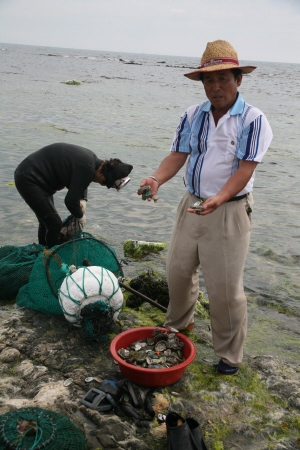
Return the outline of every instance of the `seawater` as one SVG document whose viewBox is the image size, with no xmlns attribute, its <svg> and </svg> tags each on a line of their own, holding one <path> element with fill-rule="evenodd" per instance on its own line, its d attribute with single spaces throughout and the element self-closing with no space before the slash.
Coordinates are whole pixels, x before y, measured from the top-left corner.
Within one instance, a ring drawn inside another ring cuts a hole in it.
<svg viewBox="0 0 300 450">
<path fill-rule="evenodd" d="M 168 153 L 179 118 L 188 106 L 206 100 L 202 84 L 187 79 L 183 74 L 198 66 L 200 59 L 177 56 L 137 54 L 15 45 L 0 44 L 0 112 L 1 162 L 0 169 L 1 191 L 1 230 L 0 245 L 25 245 L 37 240 L 37 223 L 34 215 L 18 194 L 13 184 L 14 169 L 26 155 L 46 145 L 56 142 L 68 142 L 84 146 L 92 150 L 102 159 L 117 157 L 134 165 L 129 185 L 118 193 L 91 183 L 89 190 L 86 231 L 111 244 L 117 251 L 119 258 L 123 258 L 123 242 L 127 239 L 169 242 L 178 203 L 185 190 L 182 170 L 159 190 L 159 200 L 156 204 L 142 201 L 136 194 L 141 179 L 153 172 Z M 293 339 L 297 339 L 298 321 L 300 314 L 300 227 L 299 170 L 300 64 L 242 61 L 258 67 L 251 75 L 244 76 L 240 91 L 247 102 L 258 107 L 266 114 L 274 133 L 274 138 L 262 164 L 256 168 L 252 237 L 245 270 L 245 285 L 249 298 L 255 299 L 262 315 L 270 305 L 289 314 L 283 319 L 276 318 L 278 328 L 288 329 L 290 323 L 294 331 Z M 124 273 L 132 275 L 146 268 L 152 262 L 150 257 L 141 263 L 133 262 L 124 267 Z M 56 194 L 56 204 L 63 218 L 69 215 L 63 202 L 66 191 Z M 153 259 L 158 267 L 164 270 L 165 254 Z M 69 80 L 79 81 L 80 85 L 64 84 Z"/>
</svg>

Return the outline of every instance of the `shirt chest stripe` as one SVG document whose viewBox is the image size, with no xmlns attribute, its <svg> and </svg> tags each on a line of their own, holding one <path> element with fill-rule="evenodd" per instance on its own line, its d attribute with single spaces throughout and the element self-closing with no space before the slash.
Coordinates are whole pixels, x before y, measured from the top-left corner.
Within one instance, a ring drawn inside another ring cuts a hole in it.
<svg viewBox="0 0 300 450">
<path fill-rule="evenodd" d="M 192 177 L 192 181 L 194 192 L 200 192 L 200 183 L 201 173 L 204 161 L 204 158 L 207 151 L 207 143 L 209 131 L 209 115 L 205 114 L 201 122 L 200 129 L 198 135 L 198 150 L 199 154 L 197 158 L 195 163 Z"/>
<path fill-rule="evenodd" d="M 259 145 L 259 141 L 261 129 L 261 121 L 262 117 L 260 115 L 257 119 L 250 124 L 247 140 L 245 152 L 245 157 L 242 159 L 249 160 L 253 160 L 257 154 L 258 149 Z"/>
<path fill-rule="evenodd" d="M 183 117 L 181 122 L 178 127 L 177 135 L 178 137 L 177 142 L 175 147 L 175 151 L 178 152 L 180 151 L 180 147 L 181 139 L 182 132 L 185 126 L 185 124 L 187 120 L 187 115 L 186 113 Z"/>
</svg>

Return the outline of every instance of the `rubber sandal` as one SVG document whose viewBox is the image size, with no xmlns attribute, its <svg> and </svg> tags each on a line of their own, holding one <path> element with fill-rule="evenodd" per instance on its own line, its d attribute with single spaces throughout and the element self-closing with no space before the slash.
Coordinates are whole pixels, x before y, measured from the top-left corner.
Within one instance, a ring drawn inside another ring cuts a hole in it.
<svg viewBox="0 0 300 450">
<path fill-rule="evenodd" d="M 170 412 L 166 417 L 166 422 L 165 420 L 167 431 L 167 441 L 168 445 L 167 450 L 194 450 L 190 429 L 187 423 L 180 415 L 175 412 Z"/>
<path fill-rule="evenodd" d="M 194 450 L 207 450 L 206 444 L 205 443 L 203 439 L 202 433 L 200 429 L 199 424 L 195 419 L 191 418 L 187 418 L 186 421 L 190 429 L 192 437 L 194 447 Z"/>
</svg>

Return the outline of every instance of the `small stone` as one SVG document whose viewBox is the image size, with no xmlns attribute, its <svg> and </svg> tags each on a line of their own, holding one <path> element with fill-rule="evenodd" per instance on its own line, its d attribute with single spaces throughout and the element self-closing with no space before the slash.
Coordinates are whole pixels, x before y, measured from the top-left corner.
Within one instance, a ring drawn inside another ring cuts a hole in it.
<svg viewBox="0 0 300 450">
<path fill-rule="evenodd" d="M 11 348 L 6 348 L 1 352 L 0 357 L 0 362 L 7 363 L 13 362 L 18 360 L 20 357 L 20 353 L 17 349 Z"/>
</svg>

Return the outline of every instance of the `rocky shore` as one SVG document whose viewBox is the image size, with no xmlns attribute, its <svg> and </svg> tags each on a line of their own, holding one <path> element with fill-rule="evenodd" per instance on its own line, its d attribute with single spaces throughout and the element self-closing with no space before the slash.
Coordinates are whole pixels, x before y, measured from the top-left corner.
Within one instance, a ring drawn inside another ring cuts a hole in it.
<svg viewBox="0 0 300 450">
<path fill-rule="evenodd" d="M 58 412 L 66 416 L 83 432 L 89 450 L 119 449 L 138 450 L 167 450 L 166 425 L 157 420 L 157 414 L 175 410 L 184 417 L 192 417 L 199 422 L 207 447 L 211 450 L 248 449 L 263 450 L 300 449 L 300 372 L 298 363 L 286 362 L 275 356 L 245 355 L 244 363 L 237 376 L 223 377 L 216 374 L 215 366 L 217 362 L 212 349 L 210 332 L 206 320 L 202 319 L 200 313 L 196 317 L 196 328 L 188 335 L 197 347 L 197 356 L 180 380 L 173 385 L 155 390 L 152 400 L 155 417 L 153 421 L 132 419 L 118 411 L 98 412 L 82 405 L 80 401 L 92 386 L 97 388 L 103 380 L 121 380 L 122 376 L 117 365 L 110 355 L 109 346 L 113 336 L 129 328 L 141 326 L 156 326 L 165 315 L 146 302 L 137 309 L 125 308 L 119 316 L 120 322 L 113 325 L 110 335 L 100 343 L 83 340 L 76 328 L 69 324 L 63 316 L 48 316 L 32 310 L 18 308 L 12 301 L 0 307 L 1 316 L 0 331 L 0 415 L 16 408 L 36 406 Z M 64 385 L 68 377 L 74 381 L 68 386 Z M 84 381 L 89 377 L 94 377 L 90 383 Z"/>
</svg>

